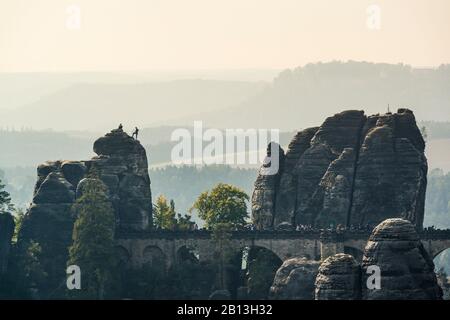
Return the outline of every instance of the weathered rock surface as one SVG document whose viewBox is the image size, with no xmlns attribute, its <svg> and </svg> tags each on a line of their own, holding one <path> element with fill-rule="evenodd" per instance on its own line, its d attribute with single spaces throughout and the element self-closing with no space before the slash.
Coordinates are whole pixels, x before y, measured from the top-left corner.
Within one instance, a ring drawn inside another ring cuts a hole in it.
<svg viewBox="0 0 450 320">
<path fill-rule="evenodd" d="M 379 290 L 367 289 L 366 285 L 363 286 L 363 298 L 371 300 L 381 299 L 386 300 L 437 300 L 442 299 L 442 291 L 437 282 L 436 276 L 434 272 L 434 263 L 424 248 L 414 227 L 410 221 L 397 218 L 385 220 L 375 228 L 370 237 L 365 250 L 362 264 L 363 284 L 367 283 L 367 276 L 366 272 L 369 266 L 375 265 L 379 267 L 381 272 L 381 287 Z"/>
<path fill-rule="evenodd" d="M 74 220 L 71 210 L 71 206 L 75 200 L 75 186 L 66 180 L 61 167 L 63 162 L 59 161 L 47 162 L 38 167 L 38 180 L 35 187 L 33 202 L 30 206 L 23 220 L 19 235 L 18 244 L 20 248 L 26 249 L 31 242 L 39 243 L 41 249 L 40 262 L 48 277 L 45 288 L 39 288 L 44 297 L 57 288 L 62 279 L 65 277 L 65 268 L 67 261 L 68 253 L 67 249 L 71 243 L 72 231 Z M 61 297 L 56 292 L 54 297 Z"/>
<path fill-rule="evenodd" d="M 277 271 L 275 275 L 274 281 L 270 289 L 270 293 L 269 298 L 273 300 L 314 300 L 315 294 L 315 281 L 320 263 L 317 261 L 312 261 L 305 258 L 292 258 L 283 262 L 282 266 Z"/>
<path fill-rule="evenodd" d="M 399 113 L 376 117 L 372 121 L 376 121 L 376 126 L 369 130 L 361 146 L 354 187 L 355 191 L 350 223 L 355 224 L 365 224 L 370 223 L 377 224 L 387 218 L 398 217 L 406 218 L 421 229 L 423 223 L 425 195 L 427 179 L 427 161 L 424 154 L 425 144 L 419 129 L 417 128 L 413 114 L 410 110 L 400 109 Z"/>
<path fill-rule="evenodd" d="M 77 197 L 82 195 L 84 182 L 97 176 L 108 186 L 108 193 L 115 210 L 117 228 L 142 230 L 148 227 L 152 220 L 152 207 L 150 185 L 146 153 L 142 145 L 120 129 L 116 129 L 97 140 L 94 144 L 94 151 L 99 155 L 88 161 L 49 161 L 39 166 L 37 170 L 38 177 L 33 196 L 33 201 L 25 216 L 19 236 L 19 246 L 25 246 L 32 241 L 38 243 L 41 247 L 41 263 L 48 276 L 48 288 L 40 288 L 46 294 L 45 289 L 53 291 L 66 275 L 65 270 L 68 254 L 68 248 L 71 243 L 74 218 L 71 208 Z"/>
<path fill-rule="evenodd" d="M 255 184 L 255 189 L 252 199 L 253 220 L 265 222 L 256 224 L 259 229 L 277 228 L 282 222 L 294 225 L 311 225 L 316 227 L 343 226 L 357 226 L 376 225 L 387 218 L 400 217 L 410 220 L 418 229 L 422 228 L 426 185 L 427 162 L 424 152 L 425 144 L 412 112 L 407 109 L 399 109 L 397 113 L 366 117 L 363 111 L 346 111 L 330 117 L 318 128 L 307 129 L 298 133 L 290 144 L 279 173 L 274 177 L 267 178 L 260 173 Z"/>
<path fill-rule="evenodd" d="M 291 195 L 298 193 L 297 192 L 297 175 L 294 170 L 298 161 L 305 151 L 309 149 L 311 145 L 311 141 L 319 128 L 311 128 L 298 132 L 294 138 L 290 143 L 285 158 L 284 168 L 280 175 L 280 181 L 277 193 L 275 199 L 275 211 L 270 212 L 274 217 L 274 225 L 277 226 L 284 222 L 288 222 L 292 225 L 296 225 L 294 219 L 296 208 L 296 198 Z"/>
<path fill-rule="evenodd" d="M 148 164 L 145 150 L 141 144 L 120 129 L 116 129 L 95 141 L 94 146 L 94 151 L 99 155 L 86 163 L 89 171 L 98 175 L 108 188 L 113 205 L 116 211 L 116 217 L 120 228 L 142 230 L 147 228 L 152 222 L 152 208 L 150 184 L 150 179 L 148 173 Z"/>
<path fill-rule="evenodd" d="M 356 300 L 361 298 L 361 270 L 360 266 L 352 256 L 347 254 L 336 254 L 325 259 L 320 266 L 315 283 L 315 300 Z"/>
<path fill-rule="evenodd" d="M 6 273 L 8 265 L 9 258 L 11 247 L 11 242 L 14 232 L 15 224 L 14 219 L 12 215 L 8 213 L 0 213 L 0 277 Z"/>
<path fill-rule="evenodd" d="M 284 157 L 285 159 L 284 150 L 277 144 L 272 142 L 267 149 L 267 154 L 264 163 L 259 172 L 259 174 L 255 183 L 255 188 L 252 197 L 252 202 L 253 222 L 259 230 L 271 229 L 273 226 L 273 222 L 275 205 L 276 193 L 279 188 L 280 176 L 280 172 L 283 170 L 278 170 L 273 174 L 272 169 L 277 167 L 280 169 L 284 166 Z M 272 160 L 272 156 L 271 152 L 272 148 L 278 148 L 278 154 L 273 156 L 278 158 Z"/>
</svg>

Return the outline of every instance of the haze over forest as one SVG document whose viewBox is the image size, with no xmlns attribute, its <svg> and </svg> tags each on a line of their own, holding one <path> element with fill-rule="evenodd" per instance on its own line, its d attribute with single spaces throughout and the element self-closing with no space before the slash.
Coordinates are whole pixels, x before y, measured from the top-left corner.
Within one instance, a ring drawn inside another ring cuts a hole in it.
<svg viewBox="0 0 450 320">
<path fill-rule="evenodd" d="M 191 129 L 195 120 L 202 120 L 204 128 L 263 128 L 280 130 L 280 142 L 285 148 L 297 130 L 320 125 L 326 117 L 347 109 L 364 109 L 368 115 L 406 107 L 414 111 L 420 127 L 425 127 L 427 135 L 427 155 L 430 169 L 442 169 L 443 175 L 450 170 L 450 47 L 447 40 L 449 1 L 437 0 L 431 5 L 419 0 L 380 1 L 374 9 L 371 1 L 349 0 L 344 4 L 327 1 L 269 0 L 265 2 L 232 0 L 213 4 L 206 0 L 180 1 L 150 1 L 130 0 L 125 7 L 118 1 L 80 1 L 75 8 L 67 1 L 45 0 L 38 3 L 15 1 L 3 2 L 0 16 L 0 63 L 0 168 L 8 189 L 20 206 L 26 205 L 32 193 L 37 165 L 47 160 L 64 159 L 88 159 L 93 155 L 92 146 L 95 139 L 122 123 L 129 134 L 137 126 L 141 129 L 139 139 L 146 148 L 154 182 L 151 189 L 174 198 L 181 211 L 186 211 L 196 194 L 220 181 L 234 183 L 251 193 L 256 165 L 246 169 L 215 168 L 195 173 L 200 176 L 191 195 L 184 197 L 168 184 L 189 185 L 193 169 L 159 169 L 170 164 L 170 154 L 175 142 L 170 141 L 171 132 L 180 127 Z M 11 20 L 12 15 L 23 19 Z"/>
<path fill-rule="evenodd" d="M 251 194 L 257 165 L 243 170 L 224 167 L 209 168 L 199 171 L 192 169 L 161 168 L 171 163 L 171 151 L 176 142 L 171 141 L 171 133 L 180 126 L 192 131 L 193 120 L 202 120 L 205 128 L 273 128 L 281 130 L 280 143 L 285 149 L 297 130 L 310 126 L 320 125 L 326 117 L 346 109 L 364 109 L 367 114 L 387 112 L 388 106 L 393 111 L 400 107 L 408 107 L 414 111 L 420 127 L 425 127 L 427 135 L 427 153 L 430 169 L 442 169 L 450 172 L 450 68 L 447 64 L 436 68 L 418 69 L 405 65 L 379 64 L 363 62 L 341 62 L 310 64 L 290 70 L 244 70 L 198 73 L 202 77 L 192 78 L 194 74 L 184 73 L 116 73 L 40 74 L 28 73 L 0 74 L 1 125 L 0 142 L 3 151 L 0 155 L 0 164 L 7 187 L 18 205 L 25 206 L 31 199 L 37 165 L 47 160 L 64 159 L 89 159 L 93 154 L 92 145 L 95 140 L 122 122 L 130 134 L 136 124 L 141 129 L 139 139 L 146 148 L 150 166 L 154 168 L 150 172 L 154 196 L 162 194 L 174 199 L 178 210 L 185 213 L 199 193 L 222 181 L 237 185 Z M 436 213 L 446 206 L 430 198 L 436 208 Z M 180 194 L 173 184 L 191 192 Z M 440 190 L 439 183 L 433 183 L 433 188 Z M 440 220 L 432 218 L 429 223 Z"/>
</svg>

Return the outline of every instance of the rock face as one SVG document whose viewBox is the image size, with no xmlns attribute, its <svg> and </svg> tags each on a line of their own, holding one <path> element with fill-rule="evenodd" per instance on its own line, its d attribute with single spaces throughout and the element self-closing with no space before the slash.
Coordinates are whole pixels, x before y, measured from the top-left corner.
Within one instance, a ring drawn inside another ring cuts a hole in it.
<svg viewBox="0 0 450 320">
<path fill-rule="evenodd" d="M 352 256 L 347 254 L 338 254 L 329 257 L 320 265 L 318 274 L 315 283 L 315 300 L 356 300 L 361 298 L 361 270 L 360 266 Z"/>
<path fill-rule="evenodd" d="M 40 261 L 45 271 L 48 275 L 48 289 L 52 291 L 66 275 L 65 270 L 68 254 L 67 248 L 71 245 L 72 231 L 75 218 L 71 212 L 71 208 L 77 197 L 82 195 L 84 181 L 93 177 L 99 177 L 108 188 L 109 195 L 115 210 L 117 228 L 140 230 L 147 228 L 152 221 L 152 204 L 146 152 L 140 143 L 132 138 L 120 129 L 116 129 L 97 140 L 94 144 L 94 151 L 99 155 L 87 161 L 55 161 L 47 162 L 39 166 L 37 170 L 38 178 L 34 192 L 33 201 L 25 216 L 19 236 L 19 244 L 26 246 L 30 241 L 37 242 L 41 247 L 41 254 Z"/>
<path fill-rule="evenodd" d="M 282 266 L 277 270 L 274 280 L 273 285 L 271 286 L 269 298 L 273 300 L 314 300 L 315 293 L 315 282 L 320 262 L 308 260 L 305 258 L 292 258 L 283 262 Z"/>
<path fill-rule="evenodd" d="M 255 183 L 255 188 L 252 197 L 252 203 L 253 221 L 259 230 L 263 230 L 272 228 L 274 215 L 273 214 L 275 207 L 276 192 L 279 189 L 280 175 L 281 170 L 274 174 L 270 171 L 271 165 L 272 167 L 271 152 L 272 148 L 278 148 L 278 167 L 281 168 L 284 166 L 284 150 L 277 144 L 269 144 L 267 151 L 267 156 L 259 172 L 259 174 Z"/>
<path fill-rule="evenodd" d="M 400 108 L 396 114 L 375 115 L 367 117 L 363 111 L 345 111 L 329 118 L 318 128 L 310 128 L 296 134 L 285 155 L 280 152 L 280 160 L 283 164 L 277 174 L 268 178 L 260 174 L 257 179 L 252 200 L 252 214 L 255 222 L 265 221 L 256 224 L 259 229 L 277 228 L 280 224 L 303 225 L 311 225 L 317 227 L 327 227 L 331 225 L 356 226 L 376 225 L 387 218 L 400 217 L 410 220 L 417 228 L 421 229 L 423 221 L 427 168 L 427 161 L 424 154 L 425 143 L 415 121 L 412 111 Z"/>
<path fill-rule="evenodd" d="M 32 242 L 39 243 L 41 250 L 41 254 L 39 260 L 44 270 L 48 275 L 48 280 L 45 288 L 40 288 L 44 297 L 57 287 L 65 275 L 65 270 L 68 254 L 67 249 L 71 243 L 72 231 L 74 220 L 71 210 L 71 206 L 75 200 L 75 192 L 77 181 L 72 179 L 72 184 L 67 180 L 61 168 L 65 162 L 57 161 L 52 162 L 46 162 L 38 167 L 38 180 L 35 187 L 33 201 L 28 210 L 23 220 L 18 239 L 18 245 L 25 250 Z M 54 297 L 59 297 L 56 292 Z"/>
<path fill-rule="evenodd" d="M 11 214 L 7 213 L 0 213 L 0 277 L 6 273 L 8 265 L 9 257 L 11 246 L 11 242 L 13 235 L 15 226 L 14 219 Z"/>
<path fill-rule="evenodd" d="M 140 230 L 145 229 L 152 223 L 152 208 L 150 184 L 150 179 L 148 173 L 148 164 L 145 150 L 141 144 L 120 129 L 116 129 L 95 141 L 94 146 L 94 151 L 98 156 L 86 162 L 89 172 L 95 172 L 107 186 L 109 190 L 111 200 L 116 211 L 116 217 L 120 228 Z"/>
<path fill-rule="evenodd" d="M 367 283 L 367 277 L 371 275 L 366 274 L 368 267 L 375 265 L 379 267 L 381 272 L 381 287 L 379 290 L 367 289 L 366 285 L 363 286 L 363 298 L 371 300 L 381 299 L 386 300 L 435 300 L 442 299 L 442 291 L 437 282 L 433 262 L 424 248 L 414 227 L 409 221 L 402 219 L 394 218 L 396 219 L 388 219 L 384 221 L 376 227 L 370 237 L 365 250 L 362 264 L 363 284 Z"/>
</svg>

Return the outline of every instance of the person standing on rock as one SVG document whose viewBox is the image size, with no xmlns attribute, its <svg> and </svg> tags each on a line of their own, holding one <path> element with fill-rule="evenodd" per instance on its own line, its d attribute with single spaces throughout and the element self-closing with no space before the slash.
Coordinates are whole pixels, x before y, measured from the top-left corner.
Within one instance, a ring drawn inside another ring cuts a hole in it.
<svg viewBox="0 0 450 320">
<path fill-rule="evenodd" d="M 123 127 L 122 123 L 120 123 L 118 129 L 120 131 L 124 130 L 123 129 Z"/>
<path fill-rule="evenodd" d="M 138 138 L 138 134 L 139 130 L 136 126 L 135 129 L 135 130 L 132 135 L 133 139 L 135 136 L 136 141 Z"/>
</svg>

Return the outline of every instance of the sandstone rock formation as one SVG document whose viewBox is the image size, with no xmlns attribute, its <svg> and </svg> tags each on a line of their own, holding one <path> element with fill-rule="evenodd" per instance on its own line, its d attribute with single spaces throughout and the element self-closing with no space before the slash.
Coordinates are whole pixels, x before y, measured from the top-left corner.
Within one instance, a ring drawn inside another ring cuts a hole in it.
<svg viewBox="0 0 450 320">
<path fill-rule="evenodd" d="M 277 271 L 272 285 L 270 291 L 269 299 L 276 300 L 314 300 L 315 294 L 315 281 L 320 263 L 317 261 L 312 261 L 305 258 L 292 258 L 283 262 L 282 266 Z"/>
<path fill-rule="evenodd" d="M 8 265 L 9 258 L 11 247 L 11 242 L 13 235 L 15 226 L 14 219 L 11 214 L 7 213 L 0 213 L 0 277 L 6 273 Z"/>
<path fill-rule="evenodd" d="M 23 220 L 19 235 L 18 243 L 19 247 L 26 251 L 28 246 L 33 242 L 39 244 L 41 249 L 40 262 L 44 270 L 48 275 L 47 286 L 44 288 L 40 288 L 44 297 L 52 291 L 52 288 L 58 287 L 60 282 L 65 276 L 65 270 L 68 254 L 67 249 L 71 243 L 72 231 L 74 220 L 71 210 L 71 207 L 75 199 L 75 190 L 77 181 L 68 182 L 61 169 L 63 162 L 59 161 L 47 162 L 38 167 L 38 180 L 35 187 L 33 201 L 28 210 Z"/>
<path fill-rule="evenodd" d="M 267 151 L 267 156 L 259 172 L 259 174 L 255 183 L 255 188 L 252 197 L 252 203 L 253 221 L 257 228 L 263 230 L 272 228 L 274 215 L 273 214 L 275 206 L 276 192 L 279 188 L 280 176 L 281 169 L 275 174 L 271 174 L 270 169 L 272 165 L 271 154 L 272 148 L 278 148 L 278 167 L 281 168 L 284 166 L 284 152 L 278 144 L 269 144 Z"/>
<path fill-rule="evenodd" d="M 424 154 L 425 143 L 415 121 L 412 111 L 400 108 L 396 114 L 375 115 L 367 117 L 363 111 L 345 111 L 328 118 L 319 128 L 310 128 L 296 134 L 286 153 L 280 152 L 280 161 L 283 165 L 275 176 L 266 177 L 260 173 L 255 183 L 255 188 L 252 199 L 252 213 L 258 229 L 276 228 L 283 223 L 294 225 L 311 225 L 317 227 L 342 226 L 358 226 L 375 225 L 388 218 L 401 217 L 408 219 L 420 229 L 423 221 L 427 168 L 427 161 Z"/>
<path fill-rule="evenodd" d="M 417 300 L 421 299 L 432 300 L 442 299 L 442 291 L 437 282 L 436 276 L 434 272 L 434 265 L 432 260 L 424 248 L 412 223 L 403 219 L 395 218 L 385 220 L 375 228 L 369 239 L 365 250 L 362 264 L 363 284 L 363 298 L 371 300 L 381 299 L 386 300 Z M 378 290 L 368 289 L 366 283 L 370 274 L 367 274 L 368 267 L 373 265 L 378 266 L 381 272 L 381 288 Z"/>
<path fill-rule="evenodd" d="M 99 155 L 87 161 L 49 161 L 39 166 L 37 170 L 38 177 L 34 192 L 33 201 L 25 216 L 19 236 L 19 246 L 25 246 L 32 241 L 38 243 L 41 247 L 42 252 L 40 261 L 49 277 L 48 284 L 49 289 L 59 286 L 59 282 L 65 277 L 65 268 L 68 254 L 67 249 L 71 243 L 73 225 L 75 218 L 72 213 L 71 208 L 77 197 L 82 195 L 83 185 L 86 180 L 95 177 L 100 178 L 108 188 L 109 196 L 113 204 L 117 223 L 116 228 L 139 230 L 146 229 L 152 221 L 152 207 L 150 185 L 146 153 L 142 145 L 120 129 L 116 129 L 97 140 L 94 144 L 94 151 Z"/>
<path fill-rule="evenodd" d="M 336 254 L 325 259 L 320 266 L 318 274 L 315 283 L 315 300 L 356 300 L 361 298 L 361 270 L 360 266 L 352 256 L 347 254 Z"/>
<path fill-rule="evenodd" d="M 150 184 L 150 179 L 148 173 L 148 164 L 145 150 L 141 144 L 120 129 L 116 129 L 95 141 L 94 146 L 94 151 L 98 156 L 89 161 L 84 162 L 89 172 L 93 172 L 98 175 L 108 188 L 113 205 L 116 211 L 116 217 L 120 228 L 140 230 L 146 229 L 152 222 L 152 208 Z"/>
</svg>

